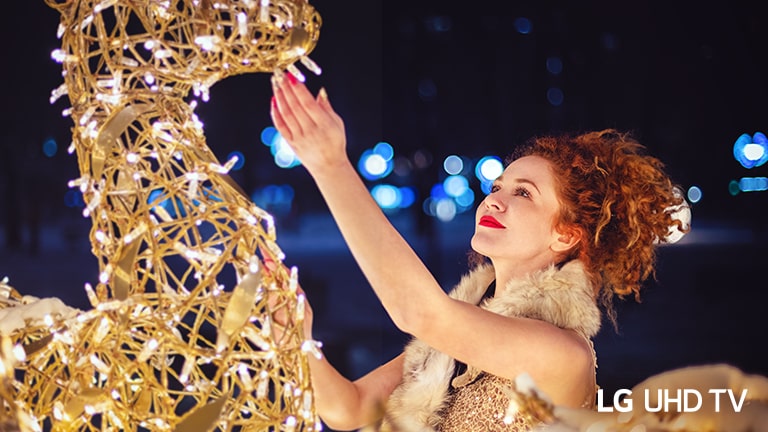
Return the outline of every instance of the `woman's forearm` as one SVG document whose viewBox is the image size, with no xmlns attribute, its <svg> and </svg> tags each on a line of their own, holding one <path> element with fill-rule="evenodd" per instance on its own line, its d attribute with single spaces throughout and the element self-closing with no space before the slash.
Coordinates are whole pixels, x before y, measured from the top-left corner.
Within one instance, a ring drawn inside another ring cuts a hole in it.
<svg viewBox="0 0 768 432">
<path fill-rule="evenodd" d="M 324 357 L 320 360 L 310 355 L 310 369 L 316 409 L 319 416 L 329 427 L 339 430 L 350 430 L 358 428 L 364 425 L 362 417 L 356 418 L 361 412 L 358 390 L 352 382 L 340 374 Z"/>
<path fill-rule="evenodd" d="M 437 295 L 445 295 L 436 280 L 413 250 L 391 224 L 374 200 L 351 164 L 347 159 L 335 166 L 322 170 L 316 170 L 312 174 L 354 257 L 385 308 L 397 326 L 405 332 L 413 333 L 414 326 L 418 323 L 425 304 L 429 304 Z"/>
<path fill-rule="evenodd" d="M 378 421 L 383 415 L 383 408 L 389 396 L 402 379 L 404 357 L 402 354 L 361 378 L 353 382 L 341 375 L 324 357 L 320 359 L 310 356 L 309 363 L 317 413 L 329 427 L 339 430 L 354 430 Z"/>
</svg>

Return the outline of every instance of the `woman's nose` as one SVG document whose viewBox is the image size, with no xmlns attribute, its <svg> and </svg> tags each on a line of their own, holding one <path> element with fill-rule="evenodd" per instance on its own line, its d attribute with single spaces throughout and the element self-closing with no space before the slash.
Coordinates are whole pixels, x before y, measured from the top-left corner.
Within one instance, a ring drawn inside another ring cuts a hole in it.
<svg viewBox="0 0 768 432">
<path fill-rule="evenodd" d="M 486 197 L 484 201 L 486 208 L 491 209 L 498 211 L 503 211 L 504 207 L 503 204 L 493 192 Z"/>
</svg>

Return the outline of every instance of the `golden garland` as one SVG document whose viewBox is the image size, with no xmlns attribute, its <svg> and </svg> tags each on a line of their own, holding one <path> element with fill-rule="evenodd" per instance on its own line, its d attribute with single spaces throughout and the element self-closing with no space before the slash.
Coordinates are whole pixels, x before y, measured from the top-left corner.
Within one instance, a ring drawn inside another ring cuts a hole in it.
<svg viewBox="0 0 768 432">
<path fill-rule="evenodd" d="M 318 430 L 321 426 L 315 414 L 306 355 L 320 355 L 317 343 L 303 338 L 304 298 L 296 293 L 297 273 L 280 265 L 268 272 L 263 261 L 282 262 L 284 256 L 277 244 L 273 217 L 255 206 L 227 174 L 236 160 L 220 163 L 207 146 L 201 124 L 194 113 L 195 102 L 185 102 L 191 91 L 205 101 L 211 86 L 230 75 L 287 70 L 301 78 L 296 61 L 317 74 L 320 70 L 307 56 L 316 44 L 321 23 L 318 13 L 304 0 L 45 0 L 62 15 L 58 33 L 62 44 L 51 56 L 63 65 L 64 84 L 52 92 L 51 103 L 67 94 L 72 105 L 66 112 L 74 121 L 72 152 L 76 152 L 81 176 L 69 183 L 82 191 L 86 206 L 82 213 L 93 221 L 89 239 L 99 264 L 99 282 L 85 288 L 94 309 L 73 314 L 47 313 L 40 319 L 27 319 L 24 327 L 10 336 L 25 349 L 26 360 L 17 363 L 12 403 L 5 403 L 6 414 L 18 419 L 20 430 L 88 431 L 103 430 L 217 431 Z M 25 307 L 25 300 L 11 289 L 3 300 L 4 307 Z"/>
</svg>

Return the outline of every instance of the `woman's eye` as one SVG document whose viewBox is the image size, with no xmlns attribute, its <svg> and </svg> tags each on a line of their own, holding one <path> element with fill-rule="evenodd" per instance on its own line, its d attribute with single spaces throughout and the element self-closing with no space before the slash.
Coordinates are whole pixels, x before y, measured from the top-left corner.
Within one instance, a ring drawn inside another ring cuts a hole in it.
<svg viewBox="0 0 768 432">
<path fill-rule="evenodd" d="M 522 187 L 518 187 L 515 191 L 515 195 L 521 196 L 526 198 L 530 198 L 530 194 L 528 190 L 526 188 Z"/>
<path fill-rule="evenodd" d="M 492 185 L 491 190 L 489 191 L 494 192 L 496 192 L 501 189 L 500 188 L 498 185 Z"/>
</svg>

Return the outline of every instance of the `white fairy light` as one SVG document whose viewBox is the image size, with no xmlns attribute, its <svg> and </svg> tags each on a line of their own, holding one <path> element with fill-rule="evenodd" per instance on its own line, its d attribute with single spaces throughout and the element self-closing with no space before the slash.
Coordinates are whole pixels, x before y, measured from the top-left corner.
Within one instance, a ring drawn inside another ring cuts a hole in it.
<svg viewBox="0 0 768 432">
<path fill-rule="evenodd" d="M 298 81 L 302 82 L 302 83 L 306 81 L 306 78 L 302 72 L 292 63 L 292 64 L 288 65 L 286 69 L 289 73 L 295 77 Z"/>
<path fill-rule="evenodd" d="M 68 94 L 68 88 L 66 84 L 62 82 L 62 84 L 53 90 L 52 89 L 51 95 L 49 99 L 50 104 L 53 104 L 59 99 L 63 96 Z"/>
<path fill-rule="evenodd" d="M 318 65 L 312 60 L 308 57 L 304 55 L 300 57 L 300 61 L 305 67 L 316 75 L 319 76 L 322 74 L 322 70 L 319 65 Z"/>
</svg>

